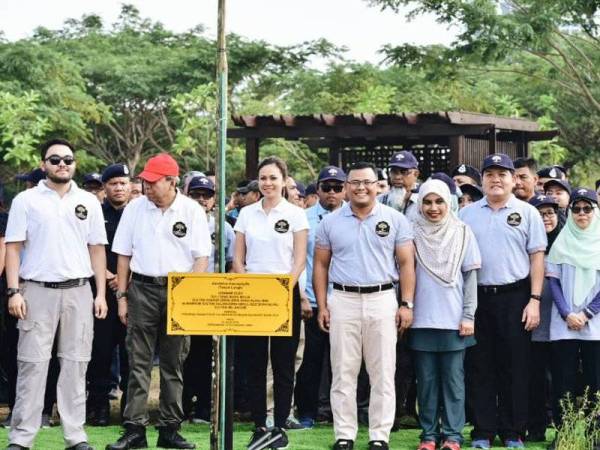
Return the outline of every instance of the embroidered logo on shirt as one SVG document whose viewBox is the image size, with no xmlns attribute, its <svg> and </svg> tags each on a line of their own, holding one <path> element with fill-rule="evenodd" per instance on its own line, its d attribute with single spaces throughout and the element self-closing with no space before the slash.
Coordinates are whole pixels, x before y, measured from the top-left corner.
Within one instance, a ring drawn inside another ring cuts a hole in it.
<svg viewBox="0 0 600 450">
<path fill-rule="evenodd" d="M 289 224 L 286 220 L 282 219 L 275 223 L 274 228 L 275 231 L 282 234 L 288 232 L 290 228 Z"/>
<path fill-rule="evenodd" d="M 522 218 L 520 214 L 515 212 L 516 213 L 511 213 L 507 218 L 507 223 L 511 226 L 515 227 L 520 225 L 522 220 Z"/>
<path fill-rule="evenodd" d="M 383 237 L 388 236 L 390 232 L 390 226 L 387 222 L 383 221 L 381 221 L 376 224 L 375 228 L 375 232 L 378 236 Z"/>
<path fill-rule="evenodd" d="M 186 225 L 182 222 L 176 222 L 173 226 L 172 231 L 175 236 L 179 238 L 185 237 L 187 233 L 187 229 Z"/>
<path fill-rule="evenodd" d="M 77 218 L 81 220 L 85 220 L 86 219 L 88 215 L 88 211 L 86 207 L 85 206 L 80 204 L 75 207 L 75 214 Z"/>
</svg>

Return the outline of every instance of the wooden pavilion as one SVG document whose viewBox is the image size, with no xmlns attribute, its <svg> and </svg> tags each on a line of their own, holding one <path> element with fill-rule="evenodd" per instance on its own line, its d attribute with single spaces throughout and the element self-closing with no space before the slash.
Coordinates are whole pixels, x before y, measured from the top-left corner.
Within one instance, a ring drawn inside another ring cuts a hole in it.
<svg viewBox="0 0 600 450">
<path fill-rule="evenodd" d="M 227 129 L 228 138 L 244 139 L 246 151 L 246 177 L 256 179 L 261 144 L 265 139 L 278 138 L 301 141 L 314 151 L 324 148 L 328 149 L 329 163 L 345 168 L 357 161 L 369 161 L 382 168 L 386 167 L 393 152 L 405 149 L 413 152 L 419 161 L 422 178 L 427 178 L 431 173 L 440 171 L 447 172 L 457 165 L 463 163 L 478 167 L 485 155 L 497 152 L 505 153 L 514 158 L 528 155 L 529 142 L 552 139 L 560 133 L 556 130 L 540 131 L 537 123 L 530 120 L 459 111 L 442 111 L 421 113 L 335 115 L 323 114 L 295 116 L 289 115 L 251 116 L 245 115 L 232 116 L 236 128 Z"/>
</svg>

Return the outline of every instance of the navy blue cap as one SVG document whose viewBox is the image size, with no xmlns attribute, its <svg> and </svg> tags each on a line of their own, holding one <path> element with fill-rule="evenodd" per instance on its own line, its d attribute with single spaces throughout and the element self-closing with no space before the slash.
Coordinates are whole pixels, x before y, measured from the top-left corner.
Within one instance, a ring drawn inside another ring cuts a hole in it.
<svg viewBox="0 0 600 450">
<path fill-rule="evenodd" d="M 306 196 L 306 189 L 305 185 L 301 182 L 300 181 L 296 181 L 296 187 L 301 198 L 305 198 Z"/>
<path fill-rule="evenodd" d="M 479 186 L 481 183 L 481 175 L 479 171 L 475 168 L 469 165 L 461 164 L 454 169 L 451 174 L 452 177 L 460 175 L 469 177 L 476 181 Z"/>
<path fill-rule="evenodd" d="M 430 178 L 439 180 L 445 183 L 448 187 L 452 195 L 456 195 L 456 185 L 452 178 L 451 178 L 446 174 L 442 172 L 436 172 L 431 175 Z"/>
<path fill-rule="evenodd" d="M 406 169 L 414 169 L 418 168 L 418 162 L 414 155 L 409 151 L 403 150 L 393 154 L 387 167 L 394 167 Z"/>
<path fill-rule="evenodd" d="M 238 186 L 236 189 L 237 192 L 242 194 L 246 194 L 250 192 L 260 192 L 259 185 L 257 180 L 251 180 L 246 182 L 246 183 L 242 185 L 238 184 Z"/>
<path fill-rule="evenodd" d="M 120 177 L 130 177 L 130 172 L 128 166 L 124 164 L 112 164 L 106 167 L 102 173 L 101 180 L 104 184 L 108 181 L 113 178 Z"/>
<path fill-rule="evenodd" d="M 102 184 L 102 177 L 99 173 L 93 172 L 95 173 L 89 173 L 84 175 L 83 180 L 83 184 L 94 183 Z"/>
<path fill-rule="evenodd" d="M 529 201 L 530 204 L 537 208 L 541 207 L 542 206 L 551 206 L 555 208 L 558 208 L 558 202 L 555 201 L 554 198 L 548 195 L 541 194 L 537 194 L 532 198 Z"/>
<path fill-rule="evenodd" d="M 20 181 L 25 181 L 37 185 L 41 180 L 46 178 L 46 172 L 41 169 L 40 167 L 29 172 L 24 174 L 18 175 L 15 178 Z"/>
<path fill-rule="evenodd" d="M 344 182 L 346 179 L 346 175 L 342 169 L 338 167 L 330 165 L 323 168 L 320 172 L 317 181 L 319 182 L 329 180 L 334 180 Z"/>
<path fill-rule="evenodd" d="M 545 167 L 537 171 L 537 175 L 542 178 L 560 179 L 564 178 L 566 173 L 563 167 L 557 166 L 551 166 L 549 167 Z"/>
<path fill-rule="evenodd" d="M 310 183 L 306 188 L 306 195 L 312 195 L 317 194 L 317 187 L 316 183 Z"/>
<path fill-rule="evenodd" d="M 572 204 L 579 200 L 585 200 L 597 205 L 598 203 L 597 193 L 593 190 L 583 187 L 573 188 L 570 198 L 570 203 Z"/>
<path fill-rule="evenodd" d="M 495 167 L 504 169 L 509 170 L 514 172 L 514 167 L 512 159 L 508 155 L 500 153 L 498 153 L 487 156 L 483 161 L 481 172 L 482 173 L 487 169 Z"/>
<path fill-rule="evenodd" d="M 470 196 L 473 201 L 476 201 L 482 199 L 484 195 L 482 190 L 479 186 L 468 184 L 464 184 L 459 187 L 459 188 L 462 193 L 462 194 L 466 194 Z"/>
<path fill-rule="evenodd" d="M 571 194 L 572 189 L 570 185 L 567 181 L 560 179 L 551 179 L 544 183 L 543 188 L 545 192 L 550 186 L 555 185 L 559 186 L 570 194 Z"/>
<path fill-rule="evenodd" d="M 208 177 L 204 176 L 196 176 L 198 177 L 193 177 L 190 181 L 188 185 L 188 192 L 197 189 L 204 189 L 210 191 L 215 192 L 215 188 L 214 184 Z"/>
</svg>

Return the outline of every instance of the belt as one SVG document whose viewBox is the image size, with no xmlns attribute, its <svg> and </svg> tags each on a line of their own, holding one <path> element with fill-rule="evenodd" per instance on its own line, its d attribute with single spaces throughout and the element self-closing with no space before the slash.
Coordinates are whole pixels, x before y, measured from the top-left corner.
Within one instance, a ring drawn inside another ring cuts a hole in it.
<svg viewBox="0 0 600 450">
<path fill-rule="evenodd" d="M 487 294 L 497 294 L 504 293 L 518 289 L 529 285 L 529 278 L 525 278 L 509 284 L 499 285 L 479 285 L 478 288 L 482 293 Z"/>
<path fill-rule="evenodd" d="M 354 286 L 344 285 L 334 282 L 333 283 L 333 288 L 337 290 L 348 292 L 364 294 L 384 291 L 388 290 L 393 289 L 394 285 L 391 283 L 377 285 L 365 286 Z"/>
<path fill-rule="evenodd" d="M 143 283 L 156 285 L 161 286 L 167 286 L 168 282 L 168 277 L 162 276 L 153 277 L 140 274 L 133 272 L 132 275 L 132 279 Z"/>
<path fill-rule="evenodd" d="M 66 289 L 83 286 L 89 282 L 88 278 L 77 278 L 79 279 L 74 279 L 58 282 L 47 282 L 32 280 L 24 280 L 22 281 L 30 282 L 41 285 L 46 288 L 57 289 Z"/>
</svg>

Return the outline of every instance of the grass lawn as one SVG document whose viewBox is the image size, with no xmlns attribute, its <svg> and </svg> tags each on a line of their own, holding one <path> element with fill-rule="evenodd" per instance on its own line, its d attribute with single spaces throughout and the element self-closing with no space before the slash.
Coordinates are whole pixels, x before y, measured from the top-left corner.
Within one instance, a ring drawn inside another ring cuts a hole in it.
<svg viewBox="0 0 600 450">
<path fill-rule="evenodd" d="M 331 425 L 322 425 L 310 430 L 289 431 L 290 444 L 289 449 L 298 450 L 323 450 L 330 449 L 333 441 L 333 431 Z M 104 427 L 86 427 L 90 443 L 98 450 L 103 450 L 106 444 L 114 442 L 119 436 L 120 428 L 116 426 Z M 48 429 L 41 430 L 36 439 L 34 448 L 41 450 L 59 450 L 64 448 L 60 426 Z M 390 448 L 394 450 L 414 450 L 418 442 L 419 430 L 402 430 L 391 434 Z M 181 433 L 189 440 L 197 444 L 199 449 L 206 450 L 209 446 L 209 425 L 185 425 Z M 251 425 L 246 423 L 237 423 L 234 438 L 234 450 L 244 450 L 250 436 Z M 355 449 L 360 450 L 366 449 L 368 438 L 367 428 L 361 427 Z M 157 434 L 155 428 L 148 428 L 148 442 L 151 449 L 155 449 Z M 0 430 L 0 449 L 7 446 L 7 430 Z M 545 450 L 547 443 L 528 444 L 527 449 Z M 501 445 L 497 440 L 495 445 Z M 547 438 L 551 438 L 549 431 Z M 468 442 L 464 448 L 468 448 Z M 504 448 L 499 446 L 495 448 Z"/>
</svg>

